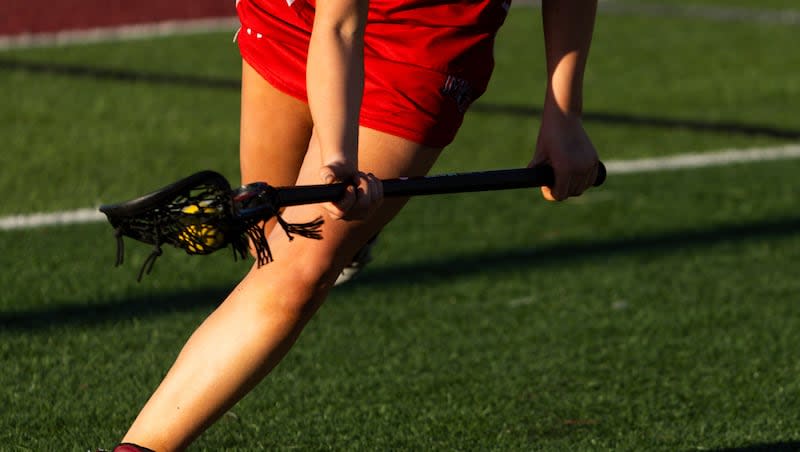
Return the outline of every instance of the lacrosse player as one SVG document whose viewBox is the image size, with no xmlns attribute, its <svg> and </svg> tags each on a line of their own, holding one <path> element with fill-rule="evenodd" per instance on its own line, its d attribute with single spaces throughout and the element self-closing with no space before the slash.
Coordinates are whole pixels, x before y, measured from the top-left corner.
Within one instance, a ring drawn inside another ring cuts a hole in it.
<svg viewBox="0 0 800 452">
<path fill-rule="evenodd" d="M 406 199 L 383 199 L 380 179 L 425 175 L 456 134 L 470 105 L 486 90 L 492 72 L 494 39 L 510 8 L 510 0 L 239 0 L 236 5 L 241 24 L 237 39 L 242 59 L 240 156 L 242 184 L 264 180 L 275 186 L 348 182 L 351 187 L 340 202 L 289 207 L 282 214 L 287 221 L 304 222 L 322 215 L 324 240 L 289 239 L 273 222 L 265 225 L 275 262 L 267 266 L 254 266 L 222 304 L 196 330 L 115 451 L 121 452 L 182 450 L 262 380 L 286 354 L 352 258 L 399 212 Z M 530 166 L 548 162 L 555 170 L 555 185 L 543 188 L 544 198 L 557 201 L 580 195 L 593 184 L 598 172 L 598 155 L 581 123 L 583 75 L 592 36 L 596 7 L 596 0 L 543 0 L 542 9 L 548 77 L 538 138 Z"/>
</svg>

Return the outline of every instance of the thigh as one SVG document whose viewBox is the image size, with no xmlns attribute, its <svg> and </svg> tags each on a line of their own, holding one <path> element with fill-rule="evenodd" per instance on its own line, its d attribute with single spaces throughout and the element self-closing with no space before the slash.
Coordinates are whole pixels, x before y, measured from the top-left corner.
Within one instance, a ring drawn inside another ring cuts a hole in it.
<svg viewBox="0 0 800 452">
<path fill-rule="evenodd" d="M 311 116 L 306 103 L 275 88 L 247 63 L 243 59 L 242 70 L 241 116 L 240 129 L 240 162 L 242 183 L 266 182 L 274 186 L 294 185 L 306 152 L 311 134 L 312 126 Z"/>
</svg>

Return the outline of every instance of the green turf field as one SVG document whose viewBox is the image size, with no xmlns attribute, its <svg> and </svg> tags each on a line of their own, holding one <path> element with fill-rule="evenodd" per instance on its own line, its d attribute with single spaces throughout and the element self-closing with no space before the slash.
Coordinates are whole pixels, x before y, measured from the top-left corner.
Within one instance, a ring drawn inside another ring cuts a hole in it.
<svg viewBox="0 0 800 452">
<path fill-rule="evenodd" d="M 533 190 L 416 198 L 384 232 L 374 262 L 356 283 L 337 288 L 282 365 L 191 448 L 197 451 L 307 450 L 686 451 L 800 451 L 800 266 L 797 159 L 684 170 L 611 175 L 605 187 L 560 205 L 545 203 Z M 117 442 L 192 331 L 248 268 L 225 253 L 202 258 L 169 251 L 156 263 L 154 273 L 137 285 L 135 275 L 150 249 L 128 242 L 127 264 L 114 270 L 114 240 L 109 226 L 94 223 L 0 232 L 0 408 L 0 451 L 85 451 Z M 199 169 L 214 168 L 236 181 L 238 128 L 237 53 L 229 32 L 149 40 L 0 52 L 0 189 L 5 195 L 0 216 L 78 209 L 134 197 Z M 800 142 L 800 58 L 796 48 L 797 26 L 718 22 L 701 18 L 651 17 L 629 14 L 599 15 L 586 84 L 586 124 L 605 161 L 771 146 Z M 496 76 L 488 93 L 473 107 L 460 136 L 435 167 L 435 173 L 525 166 L 532 153 L 543 86 L 543 58 L 537 9 L 513 8 L 498 45 Z M 770 1 L 769 10 L 795 7 L 793 1 Z M 736 1 L 735 5 L 760 8 L 761 2 Z"/>
</svg>

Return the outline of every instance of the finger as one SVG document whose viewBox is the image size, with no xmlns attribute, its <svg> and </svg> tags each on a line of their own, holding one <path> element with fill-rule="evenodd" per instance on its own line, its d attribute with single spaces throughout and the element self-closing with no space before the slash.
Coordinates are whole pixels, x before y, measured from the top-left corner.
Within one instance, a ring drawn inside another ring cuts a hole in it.
<svg viewBox="0 0 800 452">
<path fill-rule="evenodd" d="M 548 201 L 552 202 L 556 201 L 556 200 L 552 194 L 552 192 L 551 188 L 546 186 L 542 186 L 541 189 L 542 196 Z"/>
<path fill-rule="evenodd" d="M 382 204 L 383 200 L 383 186 L 381 182 L 374 174 L 370 173 L 367 175 L 369 183 L 370 203 L 370 211 L 373 212 Z"/>
<path fill-rule="evenodd" d="M 547 163 L 548 161 L 544 153 L 537 152 L 534 157 L 531 161 L 528 166 L 530 168 L 534 168 L 543 164 Z M 553 194 L 553 187 L 543 185 L 540 187 L 541 193 L 544 199 L 551 202 L 556 201 L 556 199 Z"/>
<path fill-rule="evenodd" d="M 555 179 L 555 183 L 553 187 L 551 187 L 551 194 L 555 201 L 563 201 L 569 196 L 569 192 L 573 177 L 568 174 L 562 174 L 560 175 L 556 175 Z"/>
<path fill-rule="evenodd" d="M 588 184 L 586 188 L 590 188 L 594 185 L 597 180 L 599 173 L 599 163 L 595 164 L 589 173 L 589 177 L 587 182 Z"/>
<path fill-rule="evenodd" d="M 381 180 L 371 173 L 369 174 L 374 182 L 375 188 L 375 195 L 379 205 L 382 203 L 384 198 L 384 190 L 383 183 Z"/>
<path fill-rule="evenodd" d="M 331 184 L 336 182 L 337 178 L 335 173 L 333 169 L 329 166 L 323 166 L 320 170 L 320 178 L 323 184 Z"/>
<path fill-rule="evenodd" d="M 322 166 L 320 170 L 320 178 L 322 182 L 326 184 L 348 181 L 356 177 L 353 173 L 351 168 L 344 162 L 334 162 Z"/>
<path fill-rule="evenodd" d="M 588 187 L 588 176 L 584 176 L 580 177 L 577 176 L 572 178 L 572 182 L 569 188 L 568 197 L 576 197 L 581 195 Z"/>
<path fill-rule="evenodd" d="M 357 220 L 362 219 L 367 215 L 369 207 L 369 203 L 368 182 L 364 174 L 359 172 L 353 185 L 348 187 L 352 194 L 352 198 L 345 203 L 339 202 L 338 206 L 341 210 L 342 214 L 339 218 L 347 220 Z"/>
<path fill-rule="evenodd" d="M 586 173 L 581 177 L 577 177 L 572 180 L 575 181 L 580 181 L 580 183 L 576 183 L 571 187 L 570 192 L 570 196 L 579 196 L 594 185 L 595 180 L 596 181 L 599 169 L 599 165 L 595 165 Z"/>
<path fill-rule="evenodd" d="M 344 218 L 351 220 L 363 220 L 370 216 L 379 207 L 383 200 L 383 189 L 381 181 L 372 174 L 367 174 L 361 173 L 359 184 L 357 191 L 357 203 L 348 211 L 347 211 Z"/>
<path fill-rule="evenodd" d="M 370 184 L 367 175 L 363 173 L 359 173 L 357 180 L 358 184 L 356 192 L 357 197 L 355 206 L 354 207 L 355 213 L 362 213 L 369 210 L 371 200 L 370 195 Z"/>
<path fill-rule="evenodd" d="M 356 196 L 355 189 L 352 185 L 346 186 L 345 192 L 341 199 L 337 201 L 323 204 L 323 206 L 329 213 L 332 218 L 337 219 L 341 219 L 345 217 L 348 211 L 352 209 L 356 202 Z"/>
</svg>

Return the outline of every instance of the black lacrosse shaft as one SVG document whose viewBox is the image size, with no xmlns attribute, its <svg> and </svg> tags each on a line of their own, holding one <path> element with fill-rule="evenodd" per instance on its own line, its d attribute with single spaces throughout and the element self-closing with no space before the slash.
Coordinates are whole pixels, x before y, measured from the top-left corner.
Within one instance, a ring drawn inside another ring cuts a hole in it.
<svg viewBox="0 0 800 452">
<path fill-rule="evenodd" d="M 501 190 L 549 186 L 554 185 L 554 173 L 551 167 L 542 165 L 532 168 L 507 169 L 478 172 L 449 174 L 383 180 L 384 197 L 392 197 L 430 195 Z M 313 185 L 277 188 L 277 207 L 336 201 L 343 196 L 348 184 L 344 183 Z M 602 185 L 606 177 L 606 167 L 600 162 L 594 187 Z"/>
</svg>

